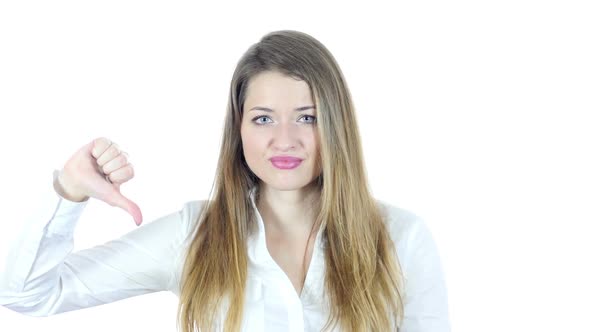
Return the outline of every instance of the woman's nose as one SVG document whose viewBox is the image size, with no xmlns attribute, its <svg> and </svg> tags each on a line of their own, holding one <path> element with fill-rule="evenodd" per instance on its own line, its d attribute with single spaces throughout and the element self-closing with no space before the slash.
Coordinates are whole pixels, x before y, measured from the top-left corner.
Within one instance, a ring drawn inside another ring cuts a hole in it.
<svg viewBox="0 0 590 332">
<path fill-rule="evenodd" d="M 274 145 L 278 148 L 283 150 L 288 149 L 296 145 L 297 141 L 297 126 L 289 123 L 282 123 L 284 124 L 277 125 L 274 132 Z"/>
</svg>

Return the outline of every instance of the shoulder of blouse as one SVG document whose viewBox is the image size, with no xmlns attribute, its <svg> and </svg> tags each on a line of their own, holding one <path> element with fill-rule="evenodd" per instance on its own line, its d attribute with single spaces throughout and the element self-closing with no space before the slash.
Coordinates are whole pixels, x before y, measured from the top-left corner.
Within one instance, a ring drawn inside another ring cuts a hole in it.
<svg viewBox="0 0 590 332">
<path fill-rule="evenodd" d="M 381 200 L 376 200 L 383 217 L 390 236 L 394 243 L 397 254 L 403 266 L 410 258 L 411 252 L 422 246 L 430 246 L 434 240 L 426 222 L 422 217 L 412 211 L 389 203 Z"/>
<path fill-rule="evenodd" d="M 384 221 L 393 240 L 401 240 L 416 233 L 421 228 L 426 227 L 425 222 L 422 217 L 411 211 L 397 206 L 381 200 L 377 200 L 377 205 L 384 219 Z"/>
<path fill-rule="evenodd" d="M 180 239 L 183 245 L 187 245 L 191 243 L 188 241 L 193 239 L 199 222 L 201 214 L 206 206 L 208 201 L 206 200 L 191 200 L 185 202 L 179 212 L 180 214 L 181 223 L 179 233 L 180 231 Z"/>
</svg>

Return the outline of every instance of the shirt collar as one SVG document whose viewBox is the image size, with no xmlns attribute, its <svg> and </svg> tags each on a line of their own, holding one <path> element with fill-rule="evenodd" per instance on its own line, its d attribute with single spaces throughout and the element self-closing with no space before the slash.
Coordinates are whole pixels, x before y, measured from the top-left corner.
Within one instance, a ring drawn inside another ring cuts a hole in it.
<svg viewBox="0 0 590 332">
<path fill-rule="evenodd" d="M 265 263 L 269 263 L 272 259 L 268 252 L 266 245 L 265 238 L 265 233 L 264 224 L 261 216 L 256 204 L 257 187 L 255 187 L 249 192 L 250 201 L 254 210 L 255 222 L 255 226 L 252 233 L 248 239 L 248 254 L 251 261 L 256 265 L 265 265 Z"/>
</svg>

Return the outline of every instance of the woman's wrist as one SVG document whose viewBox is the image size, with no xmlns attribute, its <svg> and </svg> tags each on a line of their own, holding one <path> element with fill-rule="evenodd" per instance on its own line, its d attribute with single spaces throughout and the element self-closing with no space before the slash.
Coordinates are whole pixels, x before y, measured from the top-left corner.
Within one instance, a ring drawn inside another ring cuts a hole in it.
<svg viewBox="0 0 590 332">
<path fill-rule="evenodd" d="M 89 199 L 89 196 L 78 194 L 76 193 L 72 190 L 66 185 L 64 185 L 63 181 L 61 178 L 62 173 L 60 172 L 58 176 L 55 178 L 54 183 L 54 190 L 63 198 L 73 202 L 81 202 L 85 201 Z"/>
</svg>

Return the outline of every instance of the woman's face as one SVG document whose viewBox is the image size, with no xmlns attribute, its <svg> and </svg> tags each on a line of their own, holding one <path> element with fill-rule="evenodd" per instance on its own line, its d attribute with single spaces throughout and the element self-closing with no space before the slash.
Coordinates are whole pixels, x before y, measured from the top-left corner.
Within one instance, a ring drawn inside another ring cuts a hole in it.
<svg viewBox="0 0 590 332">
<path fill-rule="evenodd" d="M 284 191 L 301 189 L 317 178 L 320 172 L 318 135 L 316 121 L 316 114 L 310 89 L 306 82 L 297 80 L 276 71 L 265 71 L 253 77 L 250 81 L 246 92 L 241 129 L 241 136 L 243 144 L 243 150 L 247 164 L 256 176 L 273 189 Z"/>
</svg>

